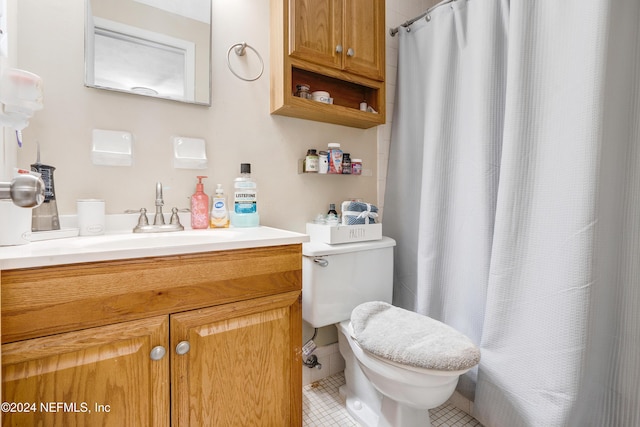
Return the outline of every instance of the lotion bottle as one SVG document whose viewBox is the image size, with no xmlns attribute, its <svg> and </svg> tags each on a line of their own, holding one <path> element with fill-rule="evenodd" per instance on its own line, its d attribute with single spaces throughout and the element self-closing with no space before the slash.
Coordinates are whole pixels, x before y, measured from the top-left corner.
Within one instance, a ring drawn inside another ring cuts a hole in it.
<svg viewBox="0 0 640 427">
<path fill-rule="evenodd" d="M 227 228 L 229 225 L 229 221 L 226 198 L 221 184 L 217 184 L 217 186 L 213 200 L 210 219 L 210 228 Z"/>
<path fill-rule="evenodd" d="M 194 229 L 205 229 L 209 227 L 209 197 L 204 193 L 202 179 L 207 178 L 207 176 L 197 176 L 199 181 L 196 186 L 196 191 L 191 198 L 191 227 Z"/>
</svg>

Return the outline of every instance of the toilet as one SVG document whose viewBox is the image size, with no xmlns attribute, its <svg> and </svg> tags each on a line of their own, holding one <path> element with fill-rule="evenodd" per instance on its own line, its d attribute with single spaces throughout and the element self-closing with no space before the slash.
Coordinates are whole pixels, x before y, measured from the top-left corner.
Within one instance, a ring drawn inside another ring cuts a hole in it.
<svg viewBox="0 0 640 427">
<path fill-rule="evenodd" d="M 396 241 L 384 236 L 381 240 L 333 245 L 313 241 L 303 244 L 303 269 L 302 314 L 305 321 L 315 328 L 333 325 L 337 326 L 339 351 L 345 360 L 345 384 L 340 390 L 350 415 L 364 427 L 428 427 L 430 423 L 427 410 L 438 406 L 447 401 L 454 391 L 460 376 L 478 364 L 480 359 L 479 349 L 465 336 L 451 327 L 431 318 L 391 305 L 393 285 L 393 249 Z"/>
</svg>

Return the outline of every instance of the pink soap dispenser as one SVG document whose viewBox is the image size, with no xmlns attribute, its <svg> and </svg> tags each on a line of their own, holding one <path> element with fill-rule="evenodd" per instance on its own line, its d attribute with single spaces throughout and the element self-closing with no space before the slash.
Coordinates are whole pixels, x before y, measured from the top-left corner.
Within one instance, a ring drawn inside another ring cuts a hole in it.
<svg viewBox="0 0 640 427">
<path fill-rule="evenodd" d="M 191 198 L 191 227 L 194 229 L 205 229 L 209 227 L 209 198 L 203 190 L 203 186 L 202 179 L 208 176 L 197 176 L 199 181 L 196 186 L 196 191 Z"/>
</svg>

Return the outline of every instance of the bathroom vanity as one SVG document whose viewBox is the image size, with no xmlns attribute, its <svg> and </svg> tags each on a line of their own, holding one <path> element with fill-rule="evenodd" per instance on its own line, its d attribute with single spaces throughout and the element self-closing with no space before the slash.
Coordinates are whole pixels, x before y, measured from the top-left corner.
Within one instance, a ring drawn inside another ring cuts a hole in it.
<svg viewBox="0 0 640 427">
<path fill-rule="evenodd" d="M 214 240 L 208 242 L 205 235 L 193 235 L 193 244 L 188 244 L 190 232 L 134 237 L 134 243 L 109 236 L 60 240 L 58 245 L 42 242 L 16 247 L 12 257 L 0 247 L 1 320 L 2 336 L 2 400 L 14 405 L 3 413 L 3 425 L 105 425 L 165 426 L 208 425 L 212 426 L 279 425 L 300 426 L 302 422 L 301 347 L 301 243 L 309 239 L 304 235 L 260 226 L 220 239 L 215 230 L 201 230 Z"/>
</svg>

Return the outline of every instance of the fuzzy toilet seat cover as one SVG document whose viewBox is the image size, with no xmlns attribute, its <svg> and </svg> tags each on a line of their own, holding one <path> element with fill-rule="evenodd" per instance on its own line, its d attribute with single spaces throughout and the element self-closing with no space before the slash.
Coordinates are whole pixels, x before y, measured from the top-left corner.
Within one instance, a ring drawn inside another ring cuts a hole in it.
<svg viewBox="0 0 640 427">
<path fill-rule="evenodd" d="M 468 337 L 443 323 L 420 314 L 396 307 L 384 302 L 374 301 L 361 304 L 352 311 L 351 318 L 353 337 L 363 349 L 379 357 L 401 364 L 421 368 L 448 371 L 468 370 L 480 362 L 480 351 Z"/>
</svg>

